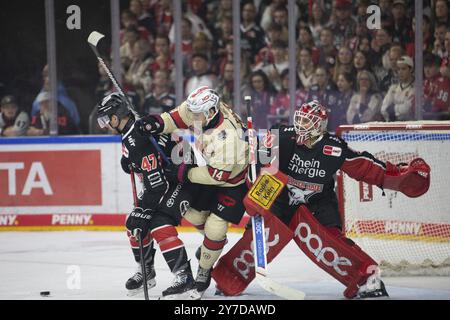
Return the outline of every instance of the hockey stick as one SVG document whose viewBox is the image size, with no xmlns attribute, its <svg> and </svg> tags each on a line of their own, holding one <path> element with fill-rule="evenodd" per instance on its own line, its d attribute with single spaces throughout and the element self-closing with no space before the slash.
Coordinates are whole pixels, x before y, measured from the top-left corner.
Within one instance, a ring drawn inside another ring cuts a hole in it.
<svg viewBox="0 0 450 320">
<path fill-rule="evenodd" d="M 291 300 L 303 300 L 305 297 L 305 293 L 280 284 L 268 277 L 265 232 L 264 218 L 260 215 L 254 215 L 252 218 L 252 230 L 254 242 L 254 251 L 255 277 L 260 286 L 267 291 L 286 299 Z M 246 103 L 247 113 L 247 121 L 249 144 L 249 159 L 250 169 L 249 176 L 252 183 L 256 182 L 256 137 L 253 128 L 253 123 L 251 115 L 251 96 L 245 96 L 244 99 Z"/>
<path fill-rule="evenodd" d="M 97 58 L 100 64 L 110 79 L 112 83 L 118 92 L 122 95 L 126 97 L 127 106 L 130 111 L 134 116 L 137 121 L 140 117 L 132 104 L 130 100 L 117 80 L 114 75 L 104 61 L 100 55 L 97 46 L 99 42 L 105 36 L 97 31 L 92 31 L 87 40 L 90 46 Z M 158 144 L 154 138 L 154 137 L 150 136 L 150 140 L 151 142 L 162 157 L 166 163 L 170 163 L 170 161 Z"/>
<path fill-rule="evenodd" d="M 139 228 L 137 235 L 134 236 L 138 238 L 139 246 L 140 261 L 142 274 L 143 274 L 143 288 L 145 300 L 149 300 L 147 282 L 147 275 L 145 263 L 144 259 L 142 233 L 141 235 L 141 231 Z M 133 171 L 130 167 L 130 172 L 132 187 L 134 204 L 135 208 L 138 204 L 137 194 L 136 189 L 135 176 Z"/>
</svg>

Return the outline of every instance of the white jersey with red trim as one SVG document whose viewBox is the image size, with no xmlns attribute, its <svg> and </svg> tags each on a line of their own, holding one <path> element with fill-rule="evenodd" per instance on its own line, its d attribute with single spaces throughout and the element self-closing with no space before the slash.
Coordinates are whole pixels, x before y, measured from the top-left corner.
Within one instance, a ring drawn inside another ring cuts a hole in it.
<svg viewBox="0 0 450 320">
<path fill-rule="evenodd" d="M 189 170 L 188 179 L 194 183 L 227 187 L 237 186 L 245 182 L 248 164 L 248 143 L 245 139 L 244 132 L 244 126 L 239 117 L 229 109 L 225 104 L 220 103 L 218 114 L 202 132 L 201 134 L 195 134 L 196 138 L 195 146 L 201 153 L 207 165 L 193 168 Z M 178 129 L 193 129 L 194 123 L 192 114 L 188 109 L 185 101 L 179 106 L 170 112 L 161 114 L 164 124 L 164 129 L 163 133 L 171 133 Z"/>
</svg>

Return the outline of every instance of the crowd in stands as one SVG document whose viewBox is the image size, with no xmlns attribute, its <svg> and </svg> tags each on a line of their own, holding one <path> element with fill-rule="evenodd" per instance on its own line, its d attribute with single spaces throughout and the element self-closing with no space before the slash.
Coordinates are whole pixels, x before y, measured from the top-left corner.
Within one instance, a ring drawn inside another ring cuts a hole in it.
<svg viewBox="0 0 450 320">
<path fill-rule="evenodd" d="M 406 121 L 415 119 L 414 78 L 415 25 L 413 0 L 297 0 L 295 5 L 297 69 L 295 101 L 297 106 L 308 100 L 317 99 L 330 110 L 329 130 L 334 131 L 339 125 L 375 121 Z M 186 97 L 196 86 L 207 85 L 217 90 L 226 104 L 233 109 L 234 95 L 252 95 L 255 128 L 267 128 L 278 122 L 287 122 L 289 113 L 288 16 L 287 0 L 241 0 L 241 58 L 240 73 L 242 88 L 236 94 L 233 87 L 233 33 L 232 0 L 183 0 L 181 31 L 184 83 L 183 93 Z M 120 57 L 123 70 L 123 86 L 140 113 L 160 113 L 175 108 L 174 82 L 176 78 L 174 58 L 175 50 L 172 0 L 131 0 L 128 8 L 121 12 Z M 423 66 L 424 78 L 422 111 L 425 119 L 443 120 L 449 119 L 450 99 L 450 0 L 425 0 L 423 12 Z M 48 76 L 44 67 L 42 89 L 34 101 L 30 122 L 17 105 L 15 115 L 20 125 L 11 120 L 11 105 L 15 104 L 14 96 L 6 96 L 1 101 L 0 131 L 2 135 L 21 134 L 39 135 L 48 133 L 46 104 L 48 99 Z M 61 134 L 77 134 L 80 120 L 76 107 L 65 91 L 63 83 L 58 83 L 58 123 Z M 379 5 L 381 13 L 381 26 L 377 29 L 369 29 L 367 8 L 373 4 Z M 97 100 L 113 89 L 107 76 L 99 66 L 100 79 L 95 93 Z M 90 127 L 90 133 L 100 133 L 94 122 Z"/>
</svg>

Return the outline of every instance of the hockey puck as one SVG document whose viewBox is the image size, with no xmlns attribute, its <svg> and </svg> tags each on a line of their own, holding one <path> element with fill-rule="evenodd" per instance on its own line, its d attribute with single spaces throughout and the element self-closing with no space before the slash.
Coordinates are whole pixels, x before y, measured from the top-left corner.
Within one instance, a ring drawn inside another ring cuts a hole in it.
<svg viewBox="0 0 450 320">
<path fill-rule="evenodd" d="M 46 297 L 50 296 L 50 291 L 41 291 L 40 294 L 41 296 Z"/>
</svg>

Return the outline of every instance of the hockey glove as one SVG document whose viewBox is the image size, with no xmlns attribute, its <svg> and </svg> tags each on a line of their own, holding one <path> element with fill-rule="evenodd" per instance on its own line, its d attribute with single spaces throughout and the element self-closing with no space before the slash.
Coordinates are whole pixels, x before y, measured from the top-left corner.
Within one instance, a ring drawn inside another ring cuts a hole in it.
<svg viewBox="0 0 450 320">
<path fill-rule="evenodd" d="M 153 215 L 153 211 L 149 209 L 144 209 L 140 207 L 135 207 L 127 218 L 126 223 L 126 229 L 130 230 L 133 236 L 137 236 L 138 232 L 136 231 L 140 230 L 142 235 L 145 236 L 148 232 L 150 228 L 150 223 Z"/>
<path fill-rule="evenodd" d="M 386 171 L 383 184 L 383 188 L 399 191 L 409 197 L 419 197 L 428 191 L 430 184 L 430 166 L 421 158 L 415 158 L 407 165 L 400 165 L 396 166 L 388 162 L 386 164 Z"/>
<path fill-rule="evenodd" d="M 129 159 L 123 156 L 122 155 L 121 161 L 121 165 L 122 169 L 126 174 L 130 174 L 131 173 Z"/>
<path fill-rule="evenodd" d="M 193 165 L 182 163 L 178 165 L 171 163 L 166 166 L 164 170 L 166 178 L 169 182 L 181 183 L 185 183 L 188 179 L 188 172 L 193 166 Z"/>
<path fill-rule="evenodd" d="M 139 119 L 135 122 L 135 127 L 137 128 L 137 132 L 143 136 L 147 136 L 155 134 L 159 134 L 163 132 L 164 126 L 164 122 L 162 118 L 158 115 L 148 115 L 144 117 Z"/>
</svg>

